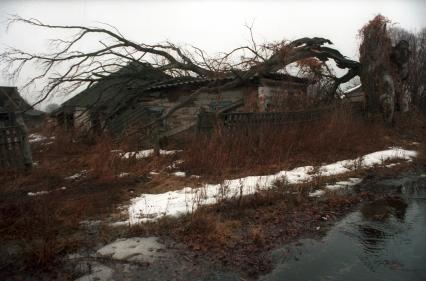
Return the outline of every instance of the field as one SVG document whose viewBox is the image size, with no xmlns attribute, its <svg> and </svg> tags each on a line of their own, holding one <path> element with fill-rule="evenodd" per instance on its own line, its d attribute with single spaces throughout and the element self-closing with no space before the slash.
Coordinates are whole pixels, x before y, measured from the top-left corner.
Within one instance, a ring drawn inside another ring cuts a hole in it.
<svg viewBox="0 0 426 281">
<path fill-rule="evenodd" d="M 171 238 L 184 245 L 189 251 L 206 255 L 214 261 L 253 275 L 270 270 L 270 261 L 261 254 L 264 250 L 295 239 L 334 221 L 362 200 L 368 200 L 379 196 L 370 191 L 352 195 L 343 195 L 337 192 L 327 192 L 321 200 L 308 194 L 328 184 L 353 178 L 383 177 L 423 166 L 425 157 L 425 118 L 419 113 L 413 112 L 405 116 L 399 116 L 394 128 L 385 126 L 380 118 L 376 120 L 350 114 L 347 108 L 338 106 L 327 118 L 317 122 L 276 127 L 270 126 L 232 130 L 217 127 L 211 134 L 191 137 L 183 146 L 172 143 L 157 156 L 149 150 L 137 153 L 126 153 L 137 150 L 132 139 L 116 140 L 106 136 L 88 138 L 62 131 L 49 123 L 31 135 L 33 154 L 36 164 L 30 173 L 6 173 L 1 175 L 0 218 L 0 235 L 2 242 L 0 249 L 0 275 L 6 278 L 21 278 L 33 274 L 51 279 L 66 280 L 76 278 L 75 273 L 66 269 L 66 257 L 70 254 L 96 248 L 120 237 L 157 236 Z M 284 179 L 275 181 L 268 190 L 261 187 L 250 195 L 224 196 L 214 204 L 202 206 L 195 201 L 193 211 L 178 217 L 163 217 L 140 224 L 123 224 L 114 227 L 114 222 L 129 220 L 126 210 L 132 199 L 142 194 L 160 194 L 170 191 L 178 191 L 185 187 L 201 187 L 207 184 L 224 184 L 226 180 L 252 176 L 269 175 L 307 165 L 313 166 L 309 180 L 293 184 Z M 342 160 L 351 159 L 377 151 L 385 150 L 391 147 L 399 147 L 420 152 L 412 162 L 403 159 L 385 160 L 371 167 L 365 167 L 356 161 L 347 172 L 328 176 L 320 173 L 320 166 Z M 89 227 L 96 222 L 96 228 Z"/>
</svg>

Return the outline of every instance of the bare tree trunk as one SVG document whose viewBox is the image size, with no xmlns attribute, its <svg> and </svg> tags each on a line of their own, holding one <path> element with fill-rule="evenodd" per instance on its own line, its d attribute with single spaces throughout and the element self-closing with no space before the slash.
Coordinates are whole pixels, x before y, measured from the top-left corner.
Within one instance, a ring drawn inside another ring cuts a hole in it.
<svg viewBox="0 0 426 281">
<path fill-rule="evenodd" d="M 402 112 L 407 112 L 409 109 L 410 92 L 409 94 L 408 79 L 409 67 L 408 63 L 409 59 L 409 46 L 407 41 L 402 40 L 393 48 L 387 28 L 388 20 L 379 15 L 362 28 L 363 41 L 360 47 L 360 61 L 362 65 L 361 79 L 366 99 L 367 109 L 369 113 L 374 114 L 380 112 L 387 124 L 393 124 L 395 111 L 398 109 Z"/>
</svg>

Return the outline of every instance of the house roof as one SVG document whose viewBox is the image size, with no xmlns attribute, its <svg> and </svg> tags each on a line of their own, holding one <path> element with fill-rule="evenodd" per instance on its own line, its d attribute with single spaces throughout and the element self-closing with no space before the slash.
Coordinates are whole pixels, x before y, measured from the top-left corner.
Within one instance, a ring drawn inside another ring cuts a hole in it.
<svg viewBox="0 0 426 281">
<path fill-rule="evenodd" d="M 141 92 L 152 92 L 179 87 L 194 86 L 199 86 L 212 83 L 223 84 L 236 78 L 235 75 L 217 78 L 205 78 L 188 76 L 184 77 L 173 77 L 168 75 L 149 64 L 134 62 L 123 67 L 116 72 L 102 79 L 95 85 L 83 91 L 74 97 L 65 102 L 59 109 L 52 113 L 57 114 L 80 107 L 82 108 L 104 113 L 112 119 L 119 115 L 135 102 L 135 97 L 141 95 Z M 258 83 L 263 78 L 307 84 L 308 80 L 284 74 L 269 74 L 261 77 L 257 76 L 253 77 L 249 80 Z"/>
<path fill-rule="evenodd" d="M 2 106 L 9 111 L 23 111 L 28 109 L 32 107 L 21 97 L 16 87 L 1 86 L 0 89 L 0 106 Z"/>
<path fill-rule="evenodd" d="M 131 95 L 135 94 L 134 88 L 146 87 L 156 81 L 162 81 L 166 79 L 171 79 L 168 75 L 159 70 L 157 70 L 149 64 L 133 62 L 123 67 L 116 72 L 102 79 L 94 85 L 78 94 L 64 103 L 55 113 L 57 113 L 68 107 L 76 108 L 75 107 L 95 108 L 100 111 L 109 112 L 113 110 L 116 107 L 126 102 Z"/>
<path fill-rule="evenodd" d="M 16 112 L 16 111 L 23 112 L 26 116 L 30 117 L 36 117 L 40 116 L 44 114 L 44 112 L 37 110 L 33 109 L 31 105 L 19 94 L 17 87 L 4 86 L 0 86 L 0 106 L 0 110 Z"/>
<path fill-rule="evenodd" d="M 145 91 L 150 91 L 164 89 L 174 88 L 182 86 L 202 85 L 209 83 L 224 83 L 235 79 L 237 76 L 227 76 L 225 77 L 216 78 L 194 77 L 183 77 L 179 78 L 169 79 L 169 81 L 161 81 L 145 89 Z M 308 83 L 307 79 L 292 76 L 285 74 L 273 73 L 269 73 L 260 77 L 256 75 L 251 77 L 249 80 L 252 81 L 258 80 L 261 78 L 266 78 L 279 81 L 289 81 L 304 84 Z"/>
</svg>

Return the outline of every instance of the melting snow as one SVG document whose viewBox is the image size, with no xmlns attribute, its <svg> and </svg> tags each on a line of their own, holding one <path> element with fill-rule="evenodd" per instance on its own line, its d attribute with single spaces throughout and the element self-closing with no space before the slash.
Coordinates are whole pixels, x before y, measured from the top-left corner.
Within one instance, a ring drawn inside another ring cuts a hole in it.
<svg viewBox="0 0 426 281">
<path fill-rule="evenodd" d="M 120 173 L 118 176 L 119 178 L 126 177 L 130 175 L 130 173 L 124 172 Z"/>
<path fill-rule="evenodd" d="M 83 170 L 75 174 L 65 178 L 67 180 L 75 180 L 83 176 L 87 173 L 87 170 Z"/>
<path fill-rule="evenodd" d="M 48 191 L 40 191 L 36 192 L 28 192 L 27 195 L 30 196 L 37 196 L 47 194 L 51 192 Z"/>
<path fill-rule="evenodd" d="M 127 159 L 132 158 L 140 159 L 147 158 L 153 155 L 154 153 L 154 149 L 147 149 L 149 150 L 144 150 L 136 152 L 131 152 L 121 153 L 119 154 L 121 158 Z M 178 152 L 180 152 L 180 150 L 160 150 L 160 155 L 172 155 Z"/>
<path fill-rule="evenodd" d="M 186 173 L 185 172 L 181 172 L 180 171 L 172 173 L 174 176 L 181 177 L 185 177 L 186 175 Z"/>
<path fill-rule="evenodd" d="M 111 277 L 113 277 L 114 270 L 109 267 L 99 264 L 94 265 L 96 266 L 91 267 L 91 273 L 83 276 L 75 280 L 76 281 L 93 281 L 97 280 L 102 281 L 111 281 L 115 280 Z"/>
<path fill-rule="evenodd" d="M 350 171 L 352 167 L 366 168 L 381 164 L 386 160 L 395 159 L 403 159 L 408 160 L 418 155 L 415 151 L 400 149 L 402 148 L 390 148 L 390 149 L 372 153 L 356 159 L 339 161 L 331 164 L 321 166 L 317 174 L 313 174 L 315 170 L 313 166 L 309 166 L 299 167 L 289 171 L 282 171 L 272 175 L 260 176 L 251 176 L 243 178 L 230 180 L 226 180 L 221 184 L 206 184 L 199 188 L 194 188 L 187 187 L 177 191 L 172 191 L 160 194 L 144 194 L 131 200 L 131 203 L 128 209 L 129 219 L 128 223 L 133 224 L 154 220 L 166 215 L 173 216 L 178 216 L 195 210 L 198 206 L 208 204 L 214 204 L 224 198 L 229 198 L 253 194 L 259 190 L 270 188 L 276 180 L 283 179 L 290 184 L 296 184 L 311 181 L 314 176 L 331 176 L 345 173 Z M 339 186 L 355 185 L 359 179 L 353 179 L 351 182 L 339 183 Z M 330 184 L 329 189 L 334 188 Z"/>
<path fill-rule="evenodd" d="M 47 139 L 47 137 L 43 136 L 44 135 L 33 133 L 35 134 L 32 134 L 28 135 L 28 140 L 30 143 L 34 143 L 43 141 Z"/>
<path fill-rule="evenodd" d="M 34 143 L 43 142 L 47 140 L 51 140 L 55 140 L 55 136 L 47 137 L 40 134 L 34 133 L 28 135 L 28 139 L 29 143 Z M 47 145 L 54 143 L 51 141 L 43 144 Z"/>
<path fill-rule="evenodd" d="M 27 195 L 30 196 L 37 196 L 41 195 L 48 194 L 53 191 L 39 191 L 37 192 L 28 192 Z M 64 185 L 63 187 L 53 190 L 54 191 L 62 190 L 66 190 L 66 188 Z"/>
<path fill-rule="evenodd" d="M 327 184 L 324 188 L 325 190 L 322 190 L 320 189 L 310 193 L 309 196 L 312 197 L 316 197 L 324 195 L 326 190 L 333 191 L 344 188 L 350 187 L 358 184 L 362 182 L 362 179 L 358 178 L 350 178 L 346 181 L 341 181 L 337 182 L 334 184 Z"/>
<path fill-rule="evenodd" d="M 163 244 L 159 243 L 157 237 L 145 237 L 143 238 L 135 237 L 133 238 L 123 239 L 119 239 L 114 242 L 103 247 L 97 251 L 97 254 L 104 257 L 109 257 L 113 259 L 120 260 L 135 261 L 150 262 L 156 258 L 164 256 L 166 254 L 162 251 L 166 248 Z"/>
<path fill-rule="evenodd" d="M 170 165 L 166 167 L 169 169 L 176 169 L 178 165 L 184 163 L 184 160 L 177 160 L 175 161 Z"/>
</svg>

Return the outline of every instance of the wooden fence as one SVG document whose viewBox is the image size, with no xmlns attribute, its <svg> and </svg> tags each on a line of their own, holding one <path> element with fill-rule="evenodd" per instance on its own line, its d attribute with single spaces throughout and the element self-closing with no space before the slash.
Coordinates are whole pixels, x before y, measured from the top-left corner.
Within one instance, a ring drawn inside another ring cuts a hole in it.
<svg viewBox="0 0 426 281">
<path fill-rule="evenodd" d="M 235 112 L 215 114 L 216 113 L 203 113 L 198 116 L 197 128 L 199 132 L 205 132 L 211 130 L 218 122 L 223 126 L 227 128 L 238 128 L 250 126 L 257 126 L 266 124 L 271 125 L 279 125 L 292 124 L 320 120 L 328 113 L 332 111 L 332 107 L 322 108 L 301 111 L 283 112 Z"/>
<path fill-rule="evenodd" d="M 326 114 L 332 110 L 329 108 L 322 108 L 320 109 L 309 110 L 303 111 L 281 112 L 240 112 L 224 113 L 219 115 L 222 122 L 225 127 L 237 127 L 251 125 L 257 126 L 258 125 L 265 124 L 278 125 L 290 123 L 304 122 L 308 122 L 318 120 L 322 118 Z"/>
<path fill-rule="evenodd" d="M 261 125 L 277 125 L 279 126 L 289 124 L 307 123 L 321 120 L 336 109 L 334 106 L 325 107 L 299 111 L 279 112 L 236 112 L 218 113 L 220 114 L 204 112 L 199 114 L 197 122 L 197 132 L 208 132 L 219 122 L 220 125 L 226 128 L 232 128 L 255 127 Z M 364 108 L 362 104 L 350 104 L 345 107 L 345 111 L 356 116 L 361 116 L 364 112 Z"/>
<path fill-rule="evenodd" d="M 14 113 L 9 112 L 0 112 L 0 172 L 11 170 L 21 169 L 24 165 L 23 156 L 23 136 L 20 128 L 16 126 Z"/>
</svg>

